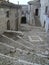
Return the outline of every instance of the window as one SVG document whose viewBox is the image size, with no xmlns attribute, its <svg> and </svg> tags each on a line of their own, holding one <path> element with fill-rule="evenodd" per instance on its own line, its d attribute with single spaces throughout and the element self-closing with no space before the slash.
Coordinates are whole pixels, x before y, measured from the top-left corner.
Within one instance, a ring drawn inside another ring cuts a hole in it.
<svg viewBox="0 0 49 65">
<path fill-rule="evenodd" d="M 9 17 L 9 11 L 5 12 L 7 13 L 6 16 Z"/>
<path fill-rule="evenodd" d="M 18 13 L 15 13 L 15 17 L 19 16 L 18 15 Z"/>
<path fill-rule="evenodd" d="M 45 11 L 46 15 L 47 14 L 48 8 L 48 6 L 46 6 Z"/>
<path fill-rule="evenodd" d="M 22 11 L 22 14 L 24 14 L 24 11 Z"/>
</svg>

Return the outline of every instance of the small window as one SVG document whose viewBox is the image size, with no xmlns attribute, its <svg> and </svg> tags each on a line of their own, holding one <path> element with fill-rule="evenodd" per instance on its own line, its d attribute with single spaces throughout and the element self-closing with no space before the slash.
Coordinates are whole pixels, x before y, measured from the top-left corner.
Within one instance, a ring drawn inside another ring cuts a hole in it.
<svg viewBox="0 0 49 65">
<path fill-rule="evenodd" d="M 22 14 L 24 14 L 24 11 L 22 11 Z"/>
<path fill-rule="evenodd" d="M 35 15 L 38 16 L 38 9 L 35 9 Z"/>
<path fill-rule="evenodd" d="M 45 11 L 46 15 L 47 14 L 48 8 L 48 6 L 46 6 Z"/>
<path fill-rule="evenodd" d="M 9 11 L 5 12 L 7 13 L 6 16 L 9 17 Z"/>
<path fill-rule="evenodd" d="M 17 15 L 19 14 L 15 13 L 15 17 L 19 16 Z"/>
</svg>

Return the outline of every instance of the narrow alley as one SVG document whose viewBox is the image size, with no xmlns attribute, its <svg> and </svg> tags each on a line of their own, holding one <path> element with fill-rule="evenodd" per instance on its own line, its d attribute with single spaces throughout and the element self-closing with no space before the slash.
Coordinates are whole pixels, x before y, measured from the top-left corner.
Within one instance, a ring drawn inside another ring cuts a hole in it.
<svg viewBox="0 0 49 65">
<path fill-rule="evenodd" d="M 0 1 L 0 65 L 49 65 L 49 22 L 48 24 L 49 20 L 49 14 L 45 15 L 47 14 L 42 14 L 45 13 L 45 9 L 42 8 L 46 8 L 47 9 L 45 5 L 45 1 L 46 3 L 46 4 L 48 7 L 48 12 L 46 13 L 49 13 L 49 1 L 47 0 L 48 1 L 44 0 L 46 1 L 43 0 L 43 4 L 42 1 L 42 0 L 29 1 L 27 5 L 22 5 L 22 4 L 20 5 L 18 1 L 18 4 L 14 4 L 10 2 L 8 1 L 10 0 L 5 1 L 7 0 L 4 0 Z"/>
</svg>

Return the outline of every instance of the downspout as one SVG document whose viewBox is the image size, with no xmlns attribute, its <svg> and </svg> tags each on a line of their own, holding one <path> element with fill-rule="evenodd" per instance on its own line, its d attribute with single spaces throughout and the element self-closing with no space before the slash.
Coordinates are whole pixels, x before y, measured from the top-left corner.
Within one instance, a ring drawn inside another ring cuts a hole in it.
<svg viewBox="0 0 49 65">
<path fill-rule="evenodd" d="M 30 13 L 31 14 L 31 4 L 29 4 L 30 6 Z M 29 22 L 31 22 L 30 20 L 32 19 L 30 19 L 31 15 L 30 16 L 29 14 Z M 30 24 L 31 23 L 29 23 L 29 24 Z"/>
<path fill-rule="evenodd" d="M 18 4 L 17 13 L 17 30 L 18 32 L 18 28 L 19 26 L 18 27 L 19 23 L 19 2 L 18 0 Z"/>
</svg>

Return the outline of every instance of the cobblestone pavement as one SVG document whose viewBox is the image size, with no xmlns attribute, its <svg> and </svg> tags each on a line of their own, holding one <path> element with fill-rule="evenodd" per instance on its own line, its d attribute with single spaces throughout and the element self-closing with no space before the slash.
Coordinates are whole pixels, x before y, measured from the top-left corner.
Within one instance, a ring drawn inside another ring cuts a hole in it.
<svg viewBox="0 0 49 65">
<path fill-rule="evenodd" d="M 48 35 L 45 31 L 44 33 L 44 29 L 40 27 L 32 26 L 27 25 L 29 24 L 25 24 L 21 25 L 22 26 L 18 29 L 21 31 L 22 31 L 23 35 L 20 35 L 12 33 L 4 33 L 4 34 L 0 36 L 0 65 L 48 65 L 49 63 L 49 33 Z"/>
</svg>

